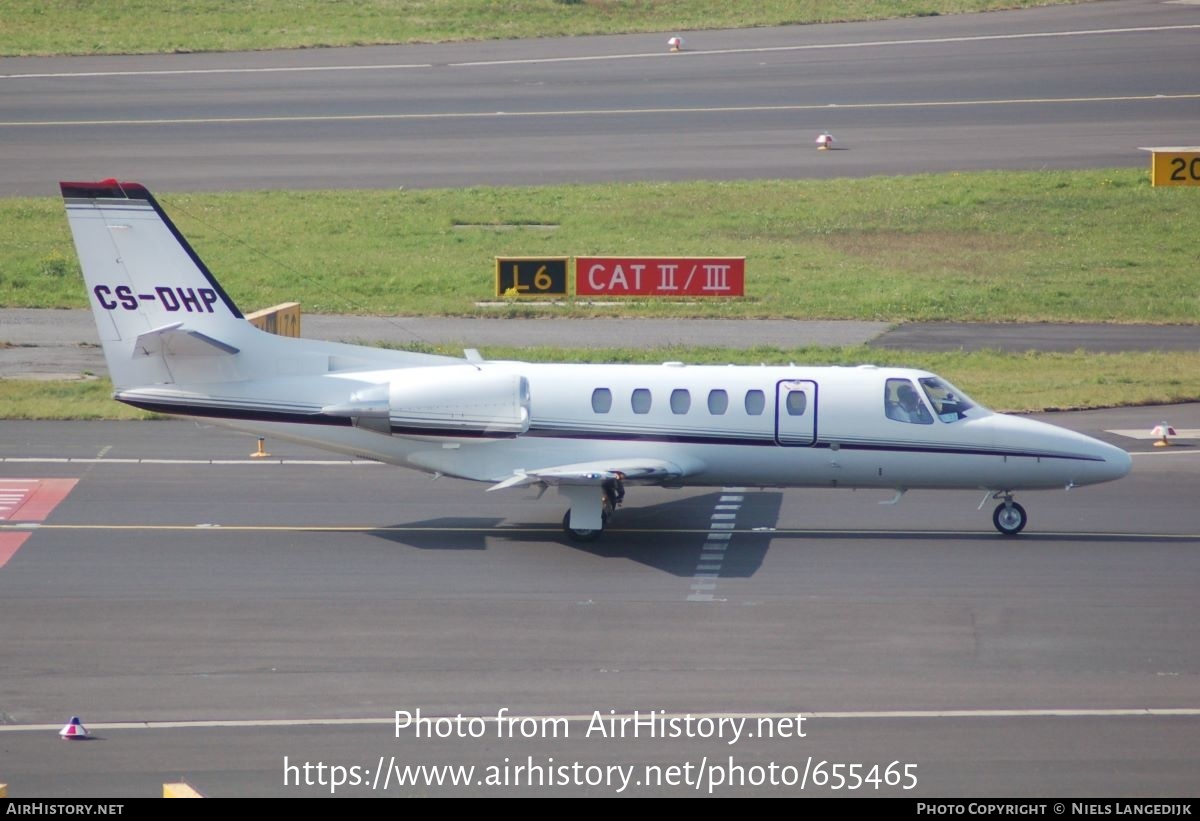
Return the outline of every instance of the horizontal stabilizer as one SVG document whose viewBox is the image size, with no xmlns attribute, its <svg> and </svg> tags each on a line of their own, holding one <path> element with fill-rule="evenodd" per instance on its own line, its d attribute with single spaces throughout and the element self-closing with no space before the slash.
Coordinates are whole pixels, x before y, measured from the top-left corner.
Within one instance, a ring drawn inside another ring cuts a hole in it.
<svg viewBox="0 0 1200 821">
<path fill-rule="evenodd" d="M 491 486 L 488 491 L 535 484 L 554 485 L 601 485 L 605 482 L 615 480 L 644 484 L 656 484 L 681 478 L 687 472 L 675 464 L 661 459 L 616 459 L 547 467 L 531 470 L 518 470 L 512 475 Z"/>
<path fill-rule="evenodd" d="M 137 335 L 133 356 L 151 356 L 165 353 L 175 356 L 206 356 L 235 354 L 239 352 L 238 348 L 200 332 L 187 329 L 179 322 L 157 328 Z"/>
</svg>

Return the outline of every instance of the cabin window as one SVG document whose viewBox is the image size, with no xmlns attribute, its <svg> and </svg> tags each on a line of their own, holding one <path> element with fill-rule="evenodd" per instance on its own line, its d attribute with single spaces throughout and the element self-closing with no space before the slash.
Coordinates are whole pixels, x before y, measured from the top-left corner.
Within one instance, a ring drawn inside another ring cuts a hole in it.
<svg viewBox="0 0 1200 821">
<path fill-rule="evenodd" d="M 804 391 L 796 390 L 792 390 L 788 392 L 785 401 L 785 406 L 787 414 L 791 416 L 802 416 L 805 412 L 807 405 L 807 399 Z"/>
<path fill-rule="evenodd" d="M 631 397 L 631 406 L 634 413 L 641 414 L 646 414 L 650 412 L 652 401 L 650 389 L 640 388 L 634 390 Z"/>
<path fill-rule="evenodd" d="M 709 392 L 707 405 L 709 412 L 714 415 L 724 415 L 728 408 L 728 396 L 726 390 L 716 389 Z"/>
<path fill-rule="evenodd" d="M 888 418 L 896 421 L 915 424 L 932 424 L 933 420 L 932 415 L 922 402 L 916 389 L 910 381 L 906 379 L 891 378 L 887 380 L 885 385 L 884 402 L 885 413 Z"/>
<path fill-rule="evenodd" d="M 747 414 L 753 416 L 762 415 L 765 407 L 765 396 L 763 391 L 755 389 L 747 391 L 745 398 L 745 409 Z"/>
<path fill-rule="evenodd" d="M 670 398 L 670 406 L 673 413 L 682 415 L 688 413 L 690 408 L 691 400 L 689 391 L 685 389 L 676 389 L 672 391 Z"/>
<path fill-rule="evenodd" d="M 603 414 L 607 413 L 611 410 L 612 402 L 612 396 L 611 391 L 607 388 L 598 388 L 593 391 L 591 402 L 593 411 L 598 414 Z"/>
</svg>

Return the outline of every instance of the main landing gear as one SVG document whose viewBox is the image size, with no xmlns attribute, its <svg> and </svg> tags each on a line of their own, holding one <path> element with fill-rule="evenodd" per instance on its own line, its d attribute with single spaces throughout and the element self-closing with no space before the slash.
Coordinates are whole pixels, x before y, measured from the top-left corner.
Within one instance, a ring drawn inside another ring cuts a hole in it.
<svg viewBox="0 0 1200 821">
<path fill-rule="evenodd" d="M 597 495 L 595 485 L 560 486 L 560 492 L 567 496 L 571 504 L 563 519 L 563 529 L 571 540 L 579 542 L 593 542 L 599 538 L 605 526 L 617 507 L 622 503 L 625 494 L 623 484 L 618 480 L 610 480 L 603 483 Z"/>
<path fill-rule="evenodd" d="M 993 515 L 993 524 L 1001 534 L 1008 536 L 1014 536 L 1021 532 L 1027 524 L 1028 518 L 1026 511 L 1021 505 L 1013 501 L 1012 493 L 1004 493 L 1002 497 L 1004 501 L 995 508 Z M 1001 494 L 997 494 L 995 498 L 1001 498 Z"/>
</svg>

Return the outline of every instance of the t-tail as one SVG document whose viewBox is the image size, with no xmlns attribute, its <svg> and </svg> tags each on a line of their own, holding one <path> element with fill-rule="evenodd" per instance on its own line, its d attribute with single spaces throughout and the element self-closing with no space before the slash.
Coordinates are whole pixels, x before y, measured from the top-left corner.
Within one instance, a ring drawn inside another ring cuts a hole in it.
<svg viewBox="0 0 1200 821">
<path fill-rule="evenodd" d="M 252 326 L 146 188 L 138 183 L 107 181 L 60 183 L 69 221 L 114 390 L 114 398 L 149 411 L 213 419 L 261 433 L 262 424 L 298 423 L 304 428 L 356 425 L 390 432 L 387 413 L 393 385 L 397 402 L 429 382 L 444 386 L 453 368 L 479 372 L 459 358 L 278 336 Z M 423 377 L 407 369 L 454 366 Z M 478 395 L 477 380 L 471 380 L 470 395 Z M 440 394 L 429 402 L 445 404 L 446 398 Z"/>
<path fill-rule="evenodd" d="M 137 385 L 173 383 L 188 378 L 186 362 L 214 366 L 213 357 L 224 358 L 241 350 L 257 333 L 146 188 L 138 183 L 120 183 L 112 179 L 99 182 L 64 182 L 60 184 L 69 221 L 108 368 L 116 390 Z"/>
</svg>

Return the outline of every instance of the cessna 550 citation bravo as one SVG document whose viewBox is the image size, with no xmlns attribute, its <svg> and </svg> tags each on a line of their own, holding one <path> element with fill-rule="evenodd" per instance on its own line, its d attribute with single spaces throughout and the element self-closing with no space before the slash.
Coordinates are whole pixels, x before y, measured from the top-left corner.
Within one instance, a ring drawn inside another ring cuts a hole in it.
<svg viewBox="0 0 1200 821">
<path fill-rule="evenodd" d="M 896 501 L 907 489 L 978 489 L 999 500 L 993 523 L 1002 534 L 1015 535 L 1027 525 L 1026 511 L 1012 499 L 1014 491 L 1083 485 L 1114 480 L 1128 474 L 1132 459 L 1120 448 L 1050 425 L 991 412 L 936 375 L 916 369 L 861 367 L 769 367 L 540 364 L 484 360 L 473 350 L 458 358 L 277 336 L 253 328 L 144 186 L 110 181 L 60 184 L 117 400 L 146 410 L 207 420 L 230 427 L 437 474 L 491 483 L 490 491 L 523 486 L 557 487 L 569 505 L 562 526 L 576 540 L 596 539 L 630 485 L 884 488 L 896 491 Z"/>
</svg>

